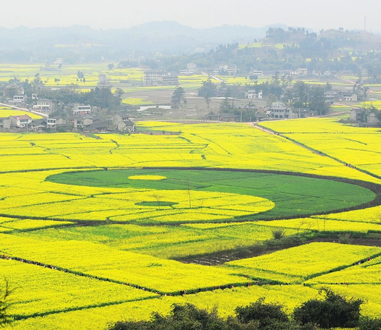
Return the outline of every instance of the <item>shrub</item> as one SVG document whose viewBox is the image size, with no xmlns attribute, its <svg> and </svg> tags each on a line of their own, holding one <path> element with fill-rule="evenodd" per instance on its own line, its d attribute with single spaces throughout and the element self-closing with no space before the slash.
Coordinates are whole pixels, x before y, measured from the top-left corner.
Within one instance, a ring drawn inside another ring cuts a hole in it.
<svg viewBox="0 0 381 330">
<path fill-rule="evenodd" d="M 300 237 L 294 236 L 286 236 L 282 238 L 274 240 L 269 240 L 265 241 L 265 245 L 270 248 L 284 248 L 291 247 L 299 245 L 303 243 L 303 241 Z"/>
<path fill-rule="evenodd" d="M 193 305 L 189 304 L 183 305 L 173 304 L 171 314 L 165 317 L 157 313 L 153 313 L 151 321 L 129 322 L 120 322 L 116 323 L 109 328 L 111 330 L 169 330 L 167 329 L 176 330 L 192 329 L 207 330 L 228 330 L 229 328 L 226 321 L 218 317 L 216 309 L 210 312 L 202 309 L 199 309 Z M 257 327 L 244 329 L 246 330 L 258 330 Z M 237 327 L 236 330 L 245 330 L 241 328 Z"/>
<path fill-rule="evenodd" d="M 153 314 L 150 321 L 142 321 L 134 322 L 130 321 L 120 322 L 110 325 L 109 330 L 319 330 L 319 326 L 323 328 L 340 327 L 350 328 L 360 325 L 359 330 L 381 330 L 381 319 L 373 319 L 364 318 L 359 324 L 359 309 L 362 302 L 361 300 L 348 301 L 339 295 L 334 294 L 330 289 L 323 289 L 325 296 L 325 300 L 312 300 L 308 301 L 294 311 L 294 320 L 290 321 L 288 317 L 283 310 L 282 305 L 271 303 L 265 303 L 265 299 L 262 298 L 251 304 L 245 307 L 236 307 L 236 317 L 230 317 L 226 320 L 220 318 L 217 313 L 217 310 L 208 311 L 198 308 L 191 304 L 181 305 L 173 304 L 171 312 L 168 316 L 163 316 L 157 313 Z"/>
<path fill-rule="evenodd" d="M 375 319 L 365 318 L 361 320 L 359 324 L 359 329 L 357 330 L 381 330 L 381 319 Z"/>
<path fill-rule="evenodd" d="M 347 233 L 345 234 L 343 234 L 339 235 L 339 243 L 344 244 L 350 244 L 351 242 L 351 235 Z"/>
<path fill-rule="evenodd" d="M 285 230 L 281 229 L 274 229 L 273 231 L 272 229 L 272 234 L 274 239 L 278 240 L 284 237 L 285 235 Z"/>
<path fill-rule="evenodd" d="M 320 327 L 328 329 L 328 328 L 339 327 L 348 328 L 355 327 L 359 324 L 360 311 L 360 307 L 363 301 L 359 300 L 347 300 L 343 297 L 332 292 L 332 290 L 324 288 L 320 292 L 325 294 L 325 300 L 319 300 L 315 299 L 307 301 L 299 307 L 294 310 L 294 319 L 301 324 L 311 323 L 316 324 Z"/>
<path fill-rule="evenodd" d="M 237 307 L 235 311 L 237 316 L 238 320 L 243 323 L 248 323 L 252 321 L 258 321 L 260 329 L 274 329 L 278 328 L 279 323 L 288 323 L 289 321 L 287 314 L 282 310 L 283 306 L 276 304 L 268 304 L 264 303 L 265 299 L 260 297 L 256 302 L 249 305 L 245 307 Z"/>
</svg>

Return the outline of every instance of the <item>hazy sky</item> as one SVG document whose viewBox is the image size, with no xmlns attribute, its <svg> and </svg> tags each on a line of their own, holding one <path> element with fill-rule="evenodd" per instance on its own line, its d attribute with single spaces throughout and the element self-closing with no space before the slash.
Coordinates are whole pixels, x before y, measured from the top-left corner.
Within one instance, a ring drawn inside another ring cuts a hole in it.
<svg viewBox="0 0 381 330">
<path fill-rule="evenodd" d="M 316 30 L 343 27 L 347 29 L 364 29 L 364 16 L 367 16 L 367 31 L 381 31 L 381 1 L 371 0 L 363 0 L 359 1 L 347 0 L 251 0 L 137 0 L 0 0 L 0 26 L 9 27 L 16 27 L 21 25 L 29 27 L 88 25 L 94 28 L 125 28 L 151 21 L 172 20 L 190 26 L 199 28 L 219 26 L 224 24 L 237 25 L 245 25 L 253 27 L 261 27 L 266 25 L 279 23 L 291 26 L 302 26 L 312 28 Z"/>
</svg>

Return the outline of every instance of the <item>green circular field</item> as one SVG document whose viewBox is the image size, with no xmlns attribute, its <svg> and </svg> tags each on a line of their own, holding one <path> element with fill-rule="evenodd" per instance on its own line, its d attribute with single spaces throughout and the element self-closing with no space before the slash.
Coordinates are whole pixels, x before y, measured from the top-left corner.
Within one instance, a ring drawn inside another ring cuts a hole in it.
<svg viewBox="0 0 381 330">
<path fill-rule="evenodd" d="M 181 195 L 188 210 L 196 211 L 201 207 L 203 215 L 206 210 L 213 209 L 213 199 L 221 206 L 221 200 L 226 197 L 226 208 L 219 206 L 219 211 L 222 215 L 224 209 L 231 211 L 226 213 L 225 218 L 245 220 L 264 219 L 289 218 L 342 210 L 357 206 L 374 200 L 376 194 L 370 190 L 355 184 L 313 177 L 274 173 L 251 172 L 245 171 L 177 169 L 123 169 L 121 170 L 103 170 L 76 172 L 68 172 L 51 176 L 46 179 L 55 183 L 106 188 L 131 188 L 139 191 L 148 189 L 164 193 L 163 195 L 152 193 L 149 199 L 136 200 L 135 204 L 142 208 L 155 208 L 163 213 L 165 206 L 169 209 L 176 207 L 179 202 L 177 196 Z M 238 212 L 243 210 L 245 205 L 249 205 L 253 201 L 261 206 L 257 212 L 251 212 L 249 207 L 243 215 Z M 184 220 L 203 220 L 201 214 L 198 218 Z M 216 193 L 220 193 L 221 197 L 216 197 Z M 258 200 L 249 200 L 249 196 Z M 235 215 L 234 210 L 238 210 Z"/>
</svg>

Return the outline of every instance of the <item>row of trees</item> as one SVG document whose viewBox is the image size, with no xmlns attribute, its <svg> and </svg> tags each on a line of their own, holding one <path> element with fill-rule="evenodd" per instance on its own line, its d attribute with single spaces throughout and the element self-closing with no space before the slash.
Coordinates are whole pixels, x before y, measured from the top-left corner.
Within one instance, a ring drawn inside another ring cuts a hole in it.
<svg viewBox="0 0 381 330">
<path fill-rule="evenodd" d="M 381 76 L 379 61 L 381 53 L 363 50 L 379 47 L 377 43 L 373 43 L 367 39 L 362 39 L 355 33 L 338 31 L 334 34 L 317 36 L 316 33 L 310 33 L 302 29 L 286 31 L 280 28 L 270 28 L 267 32 L 267 36 L 258 47 L 243 47 L 237 44 L 220 45 L 206 53 L 196 53 L 188 55 L 165 57 L 153 62 L 155 67 L 161 67 L 165 70 L 172 71 L 178 71 L 185 68 L 188 63 L 194 63 L 202 70 L 207 72 L 212 70 L 220 64 L 237 65 L 239 74 L 248 74 L 254 70 L 270 71 L 283 70 L 295 70 L 301 67 L 307 67 L 309 71 L 331 72 L 350 71 L 357 75 L 367 68 L 369 77 L 374 81 L 379 81 Z M 287 43 L 280 47 L 273 47 L 277 43 Z M 345 48 L 353 48 L 353 52 L 346 51 Z"/>
<path fill-rule="evenodd" d="M 216 308 L 209 312 L 205 310 L 199 309 L 192 305 L 188 304 L 183 306 L 174 304 L 170 314 L 165 317 L 157 313 L 153 313 L 151 321 L 125 322 L 118 322 L 110 327 L 110 330 L 183 330 L 187 329 L 208 330 L 308 330 L 328 329 L 336 327 L 345 328 L 359 327 L 359 330 L 377 330 L 381 329 L 381 319 L 374 320 L 365 318 L 360 321 L 360 312 L 361 300 L 348 300 L 341 296 L 334 293 L 328 289 L 323 289 L 324 299 L 316 299 L 310 300 L 295 309 L 291 319 L 284 311 L 282 305 L 271 303 L 265 303 L 264 297 L 256 302 L 244 307 L 237 307 L 235 317 L 230 317 L 226 320 L 219 317 Z"/>
<path fill-rule="evenodd" d="M 330 104 L 326 102 L 325 93 L 326 91 L 331 90 L 332 87 L 328 84 L 323 87 L 321 86 L 312 86 L 308 85 L 303 82 L 296 82 L 291 89 L 287 89 L 283 95 L 283 102 L 291 106 L 295 109 L 308 109 L 315 112 L 319 115 L 323 115 L 329 112 L 330 108 Z"/>
<path fill-rule="evenodd" d="M 24 88 L 24 93 L 29 97 L 31 97 L 33 93 L 38 93 L 44 86 L 39 75 L 39 73 L 37 73 L 33 79 L 33 80 L 26 79 L 23 81 L 21 81 L 17 78 L 16 77 L 9 80 L 8 83 L 5 83 L 0 86 L 0 89 L 5 98 L 13 98 L 13 96 L 20 93 L 20 88 Z"/>
<path fill-rule="evenodd" d="M 285 89 L 285 86 L 281 86 L 280 79 L 276 74 L 270 83 L 268 82 L 251 86 L 229 86 L 225 84 L 220 84 L 219 89 L 225 92 L 225 97 L 242 97 L 244 94 L 244 90 L 251 89 L 256 90 L 256 92 L 262 91 L 263 97 L 267 99 L 269 107 L 274 102 L 282 100 L 286 104 L 295 109 L 308 109 L 315 112 L 319 115 L 323 115 L 329 112 L 330 108 L 330 104 L 326 102 L 325 92 L 332 89 L 331 85 L 328 84 L 323 87 L 319 86 L 312 86 L 308 85 L 303 82 L 297 82 L 290 88 Z M 209 110 L 210 102 L 211 98 L 216 96 L 218 90 L 217 85 L 212 82 L 209 77 L 198 90 L 198 96 L 203 97 L 207 105 L 207 109 Z M 221 106 L 221 111 L 228 112 L 236 109 L 225 99 Z"/>
<path fill-rule="evenodd" d="M 118 90 L 113 94 L 109 88 L 99 88 L 97 87 L 88 92 L 82 93 L 78 93 L 73 90 L 68 88 L 53 90 L 44 90 L 40 91 L 39 98 L 45 98 L 50 99 L 62 104 L 77 103 L 83 104 L 87 104 L 98 107 L 102 109 L 116 109 L 120 107 L 121 103 L 121 96 L 122 92 Z"/>
</svg>

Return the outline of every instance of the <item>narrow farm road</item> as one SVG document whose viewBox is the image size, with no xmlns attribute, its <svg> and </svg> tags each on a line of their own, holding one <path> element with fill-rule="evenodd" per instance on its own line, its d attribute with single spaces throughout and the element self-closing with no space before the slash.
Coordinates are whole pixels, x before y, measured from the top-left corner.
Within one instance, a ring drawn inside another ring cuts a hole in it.
<svg viewBox="0 0 381 330">
<path fill-rule="evenodd" d="M 325 153 L 322 151 L 315 149 L 297 141 L 281 133 L 274 131 L 271 130 L 261 126 L 256 122 L 251 122 L 253 123 L 249 123 L 249 125 L 256 129 L 260 130 L 266 133 L 276 135 L 289 141 L 296 145 L 322 157 L 327 157 L 341 164 L 358 171 L 362 173 L 378 179 L 381 179 L 381 177 L 377 175 L 361 169 L 352 164 L 346 162 L 342 160 Z"/>
<path fill-rule="evenodd" d="M 321 151 L 316 150 L 294 140 L 289 138 L 281 133 L 277 132 L 271 130 L 261 126 L 254 122 L 253 123 L 249 123 L 251 126 L 264 132 L 269 134 L 276 135 L 282 138 L 286 139 L 300 147 L 310 151 L 315 154 L 317 154 L 324 157 L 325 155 L 320 152 Z"/>
<path fill-rule="evenodd" d="M 7 104 L 5 103 L 1 103 L 0 101 L 0 106 L 9 107 L 13 109 L 13 110 L 17 110 L 29 112 L 43 117 L 48 118 L 49 116 L 49 115 L 35 111 L 25 108 L 19 107 L 12 105 Z"/>
</svg>

